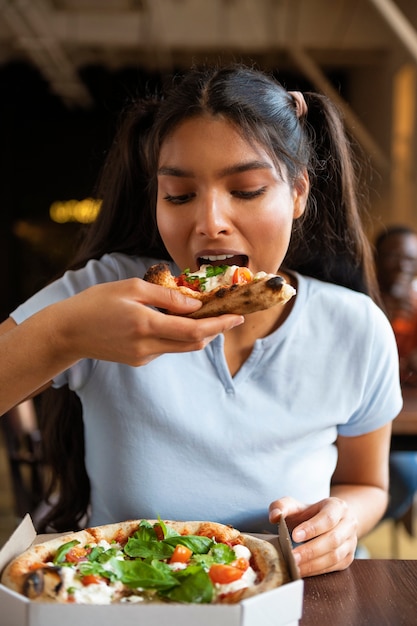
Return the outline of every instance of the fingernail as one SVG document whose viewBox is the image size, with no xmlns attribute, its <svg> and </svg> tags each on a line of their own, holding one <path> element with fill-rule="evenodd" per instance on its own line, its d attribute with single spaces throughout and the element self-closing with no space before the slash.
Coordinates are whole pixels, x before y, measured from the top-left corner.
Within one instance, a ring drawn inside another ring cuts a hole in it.
<svg viewBox="0 0 417 626">
<path fill-rule="evenodd" d="M 233 328 L 242 324 L 243 322 L 244 324 L 245 318 L 243 316 L 239 316 L 233 323 L 234 324 L 230 327 Z"/>
<path fill-rule="evenodd" d="M 293 552 L 293 557 L 296 564 L 297 566 L 301 561 L 301 555 L 297 552 Z"/>
<path fill-rule="evenodd" d="M 273 509 L 270 513 L 270 518 L 272 522 L 275 522 L 279 521 L 282 515 L 282 511 L 279 509 Z"/>
<path fill-rule="evenodd" d="M 299 542 L 297 543 L 304 541 L 306 538 L 306 534 L 305 530 L 301 529 L 299 529 L 293 531 L 293 537 L 294 541 Z"/>
</svg>

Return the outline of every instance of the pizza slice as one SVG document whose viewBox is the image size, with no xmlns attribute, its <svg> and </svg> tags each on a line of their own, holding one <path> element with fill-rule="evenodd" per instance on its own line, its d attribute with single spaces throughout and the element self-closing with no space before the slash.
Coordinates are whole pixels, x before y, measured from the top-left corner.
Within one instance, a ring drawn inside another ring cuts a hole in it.
<svg viewBox="0 0 417 626">
<path fill-rule="evenodd" d="M 202 265 L 198 271 L 192 272 L 188 269 L 178 276 L 173 276 L 167 263 L 159 263 L 150 267 L 145 274 L 144 280 L 151 283 L 178 290 L 187 295 L 198 299 L 203 303 L 201 309 L 186 316 L 196 319 L 230 313 L 243 315 L 267 309 L 278 304 L 285 304 L 295 295 L 296 291 L 282 276 L 260 272 L 253 274 L 249 268 L 235 265 Z"/>
<path fill-rule="evenodd" d="M 35 601 L 66 603 L 94 604 L 168 602 L 187 603 L 234 603 L 251 596 L 277 587 L 289 579 L 283 558 L 269 542 L 241 533 L 232 527 L 210 522 L 187 522 L 152 520 L 136 520 L 91 528 L 55 538 L 32 547 L 16 558 L 5 568 L 1 581 L 5 586 Z"/>
</svg>

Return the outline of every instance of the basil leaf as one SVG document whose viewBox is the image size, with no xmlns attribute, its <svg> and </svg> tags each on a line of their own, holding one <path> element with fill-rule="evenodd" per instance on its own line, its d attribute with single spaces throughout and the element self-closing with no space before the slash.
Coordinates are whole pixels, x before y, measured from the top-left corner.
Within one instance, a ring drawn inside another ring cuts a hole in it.
<svg viewBox="0 0 417 626">
<path fill-rule="evenodd" d="M 188 535 L 180 535 L 172 537 L 166 537 L 163 541 L 163 543 L 168 544 L 175 547 L 178 544 L 184 545 L 190 549 L 195 554 L 206 554 L 214 544 L 213 540 L 207 537 L 202 536 Z"/>
<path fill-rule="evenodd" d="M 109 559 L 117 555 L 122 553 L 120 548 L 110 548 L 106 550 L 103 546 L 95 546 L 87 556 L 87 559 L 92 562 L 106 563 Z"/>
<path fill-rule="evenodd" d="M 179 584 L 168 565 L 158 561 L 153 561 L 149 563 L 142 561 L 121 561 L 117 559 L 111 559 L 111 565 L 119 580 L 130 587 L 135 588 L 162 590 L 169 589 Z"/>
<path fill-rule="evenodd" d="M 91 562 L 87 561 L 79 564 L 78 569 L 79 573 L 83 576 L 92 575 L 97 575 L 110 580 L 111 581 L 117 581 L 117 574 L 103 567 L 100 563 L 96 562 Z"/>
<path fill-rule="evenodd" d="M 179 533 L 172 528 L 173 527 L 168 526 L 161 520 L 159 516 L 158 517 L 158 524 L 161 528 L 162 529 L 164 538 L 169 537 L 179 536 Z"/>
<path fill-rule="evenodd" d="M 201 555 L 194 555 L 194 560 L 201 564 L 207 571 L 213 563 L 217 563 L 224 564 L 228 564 L 236 560 L 236 555 L 233 549 L 228 546 L 229 545 L 219 543 L 221 544 L 215 544 L 211 550 L 207 554 Z"/>
<path fill-rule="evenodd" d="M 211 603 L 214 593 L 214 587 L 208 575 L 201 566 L 195 565 L 189 567 L 184 570 L 180 570 L 174 573 L 179 585 L 171 589 L 165 591 L 161 591 L 159 595 L 172 601 L 184 603 Z"/>
<path fill-rule="evenodd" d="M 206 276 L 209 277 L 213 277 L 225 273 L 229 266 L 225 265 L 214 266 L 208 265 L 206 268 Z"/>
<path fill-rule="evenodd" d="M 71 549 L 81 543 L 77 540 L 73 540 L 64 544 L 57 550 L 53 563 L 56 564 L 62 563 L 64 561 L 67 554 Z"/>
<path fill-rule="evenodd" d="M 124 552 L 130 557 L 135 558 L 139 557 L 144 559 L 153 558 L 160 560 L 169 559 L 173 553 L 174 547 L 166 542 L 166 540 L 160 541 L 156 540 L 152 541 L 144 541 L 135 537 L 130 537 L 124 548 Z"/>
<path fill-rule="evenodd" d="M 157 540 L 157 536 L 155 531 L 153 527 L 148 521 L 142 520 L 137 531 L 131 536 L 146 542 L 148 541 Z"/>
<path fill-rule="evenodd" d="M 226 544 L 220 543 L 214 545 L 210 551 L 210 555 L 212 556 L 215 563 L 220 563 L 227 564 L 232 562 L 236 560 L 236 554 L 232 548 Z"/>
</svg>

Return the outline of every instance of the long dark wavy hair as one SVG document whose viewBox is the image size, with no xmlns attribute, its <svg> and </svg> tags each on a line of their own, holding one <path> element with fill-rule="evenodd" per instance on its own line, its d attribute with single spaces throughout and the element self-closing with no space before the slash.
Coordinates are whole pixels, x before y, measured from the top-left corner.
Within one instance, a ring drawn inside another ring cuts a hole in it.
<svg viewBox="0 0 417 626">
<path fill-rule="evenodd" d="M 378 294 L 371 249 L 362 224 L 355 158 L 339 112 L 328 98 L 312 92 L 304 94 L 308 109 L 307 115 L 298 116 L 294 97 L 271 76 L 257 70 L 239 65 L 224 67 L 195 68 L 174 79 L 168 89 L 157 97 L 135 101 L 123 113 L 114 142 L 109 151 L 96 188 L 96 195 L 102 202 L 98 218 L 88 231 L 80 249 L 71 264 L 71 269 L 80 268 L 90 259 L 115 251 L 131 255 L 142 255 L 170 259 L 156 226 L 157 167 L 161 144 L 184 119 L 202 115 L 219 116 L 231 122 L 247 140 L 263 146 L 279 167 L 284 166 L 291 184 L 307 169 L 310 179 L 311 189 L 306 211 L 294 224 L 289 249 L 283 265 L 289 269 L 365 293 L 377 300 Z M 47 495 L 53 504 L 40 527 L 62 531 L 85 525 L 90 498 L 90 486 L 84 463 L 84 438 L 81 406 L 77 397 L 65 387 L 61 390 L 49 391 L 42 422 L 45 461 L 52 473 Z"/>
</svg>

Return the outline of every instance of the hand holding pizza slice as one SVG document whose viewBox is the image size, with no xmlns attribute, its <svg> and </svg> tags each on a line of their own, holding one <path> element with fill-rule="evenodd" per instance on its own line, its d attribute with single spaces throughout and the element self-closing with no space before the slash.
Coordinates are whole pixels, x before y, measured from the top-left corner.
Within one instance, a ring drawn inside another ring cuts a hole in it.
<svg viewBox="0 0 417 626">
<path fill-rule="evenodd" d="M 278 304 L 285 304 L 295 295 L 296 291 L 282 276 L 261 272 L 254 274 L 247 267 L 220 265 L 202 265 L 198 271 L 194 272 L 186 270 L 176 278 L 171 272 L 167 263 L 159 263 L 150 267 L 145 274 L 144 281 L 170 288 L 179 290 L 186 295 L 199 299 L 202 303 L 202 308 L 186 316 L 197 319 L 231 313 L 243 315 L 267 309 Z"/>
</svg>

